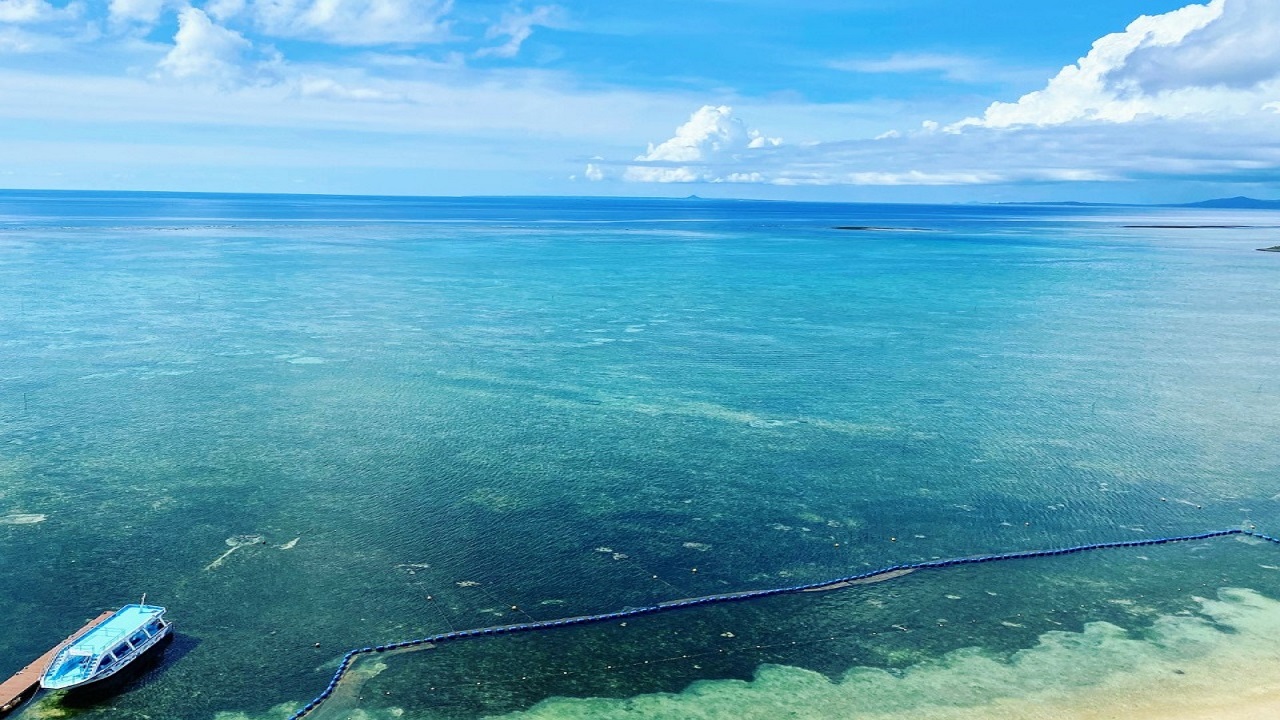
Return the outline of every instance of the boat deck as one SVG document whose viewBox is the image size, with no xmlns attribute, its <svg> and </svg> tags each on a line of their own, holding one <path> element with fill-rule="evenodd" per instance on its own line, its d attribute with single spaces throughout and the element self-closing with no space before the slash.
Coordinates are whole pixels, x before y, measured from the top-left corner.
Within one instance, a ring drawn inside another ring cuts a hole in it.
<svg viewBox="0 0 1280 720">
<path fill-rule="evenodd" d="M 131 605 L 121 609 L 108 621 L 98 624 L 76 640 L 77 650 L 83 649 L 96 655 L 101 654 L 129 636 L 156 616 L 155 610 L 160 609 L 147 606 Z"/>
<path fill-rule="evenodd" d="M 42 688 L 69 689 L 110 676 L 139 656 L 142 650 L 155 644 L 165 633 L 161 618 L 165 611 L 164 607 L 132 604 L 125 606 L 66 647 L 52 659 L 51 664 L 41 681 Z M 145 626 L 153 626 L 153 632 L 147 630 Z"/>
<path fill-rule="evenodd" d="M 38 688 L 41 676 L 55 655 L 69 644 L 85 636 L 98 627 L 115 613 L 108 611 L 87 623 L 81 628 L 56 646 L 6 680 L 0 683 L 0 716 L 14 709 L 31 695 Z"/>
</svg>

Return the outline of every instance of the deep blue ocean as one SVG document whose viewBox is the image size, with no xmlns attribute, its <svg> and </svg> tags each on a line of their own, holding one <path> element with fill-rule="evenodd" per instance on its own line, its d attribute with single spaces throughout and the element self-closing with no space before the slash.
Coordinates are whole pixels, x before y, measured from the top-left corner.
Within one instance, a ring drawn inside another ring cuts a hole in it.
<svg viewBox="0 0 1280 720">
<path fill-rule="evenodd" d="M 346 649 L 459 629 L 622 609 L 685 597 L 809 582 L 903 562 L 1252 526 L 1280 534 L 1280 254 L 1255 251 L 1280 243 L 1280 212 L 1053 206 L 930 206 L 647 199 L 405 198 L 0 191 L 0 676 L 7 677 L 100 611 L 140 599 L 166 606 L 179 634 L 161 658 L 113 694 L 91 700 L 45 695 L 18 718 L 281 719 L 319 693 Z M 1160 673 L 1159 682 L 1225 683 L 1221 658 L 1271 647 L 1280 619 L 1280 548 L 1233 539 L 933 571 L 845 590 L 669 613 L 626 622 L 471 641 L 360 662 L 354 689 L 314 715 L 322 720 L 521 718 L 906 718 L 1017 717 L 1065 717 L 1043 708 L 1107 708 L 1133 673 Z"/>
</svg>

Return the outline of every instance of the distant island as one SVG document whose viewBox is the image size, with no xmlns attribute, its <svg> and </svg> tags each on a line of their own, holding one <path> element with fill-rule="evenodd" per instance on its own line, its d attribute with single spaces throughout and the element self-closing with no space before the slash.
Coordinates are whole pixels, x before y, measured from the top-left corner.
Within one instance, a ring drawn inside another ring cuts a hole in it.
<svg viewBox="0 0 1280 720">
<path fill-rule="evenodd" d="M 1280 199 L 1274 200 L 1257 199 L 1243 196 L 1215 199 L 1192 203 L 1173 205 L 1169 207 L 1184 207 L 1230 209 L 1280 209 Z"/>
<path fill-rule="evenodd" d="M 1213 199 L 1190 203 L 1172 204 L 1158 204 L 1150 205 L 1139 203 L 1107 203 L 1067 201 L 1018 202 L 998 203 L 1004 205 L 1072 206 L 1091 207 L 1124 206 L 1180 208 L 1239 209 L 1265 209 L 1280 210 L 1280 199 L 1269 200 L 1252 198 L 1243 196 Z"/>
<path fill-rule="evenodd" d="M 1262 248 L 1258 248 L 1259 251 L 1268 252 L 1280 252 L 1280 246 L 1272 246 L 1274 247 Z"/>
<path fill-rule="evenodd" d="M 1247 229 L 1252 228 L 1255 226 L 1243 225 L 1223 225 L 1201 224 L 1129 224 L 1122 227 L 1129 228 L 1166 229 Z"/>
</svg>

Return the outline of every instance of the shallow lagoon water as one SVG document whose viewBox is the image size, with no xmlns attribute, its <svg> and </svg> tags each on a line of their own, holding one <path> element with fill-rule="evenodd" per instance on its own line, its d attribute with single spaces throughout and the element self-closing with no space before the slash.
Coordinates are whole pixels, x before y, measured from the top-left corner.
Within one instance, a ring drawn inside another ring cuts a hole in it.
<svg viewBox="0 0 1280 720">
<path fill-rule="evenodd" d="M 1280 214 L 1133 209 L 891 206 L 637 200 L 465 200 L 12 193 L 0 195 L 0 566 L 4 576 L 0 671 L 15 670 L 96 612 L 140 597 L 168 606 L 181 634 L 158 667 L 110 701 L 71 710 L 50 696 L 21 717 L 281 718 L 319 692 L 345 649 L 461 628 L 607 611 L 683 597 L 807 582 L 905 561 L 1210 530 L 1248 522 L 1279 532 L 1280 406 L 1275 256 L 1254 249 L 1272 245 Z M 1266 633 L 1280 595 L 1280 550 L 1233 540 L 925 573 L 847 591 L 680 612 L 634 622 L 480 641 L 361 662 L 362 692 L 320 717 L 776 717 L 778 701 L 802 717 L 959 716 L 1038 691 L 1042 707 L 1106 707 L 1107 685 L 1136 666 L 1210 672 L 1223 649 Z M 1271 227 L 1193 230 L 1123 228 L 1153 219 Z M 833 225 L 924 228 L 931 231 L 835 232 Z"/>
</svg>

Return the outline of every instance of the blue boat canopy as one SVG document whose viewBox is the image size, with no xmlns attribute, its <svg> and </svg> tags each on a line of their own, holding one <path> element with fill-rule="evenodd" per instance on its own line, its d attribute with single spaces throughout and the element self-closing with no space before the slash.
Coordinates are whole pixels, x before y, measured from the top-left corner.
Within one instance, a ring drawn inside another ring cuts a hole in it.
<svg viewBox="0 0 1280 720">
<path fill-rule="evenodd" d="M 133 604 L 125 606 L 81 637 L 61 650 L 53 659 L 41 678 L 41 686 L 48 689 L 69 689 L 90 683 L 112 675 L 148 649 L 168 633 L 170 625 L 162 618 L 166 608 L 150 605 Z"/>
</svg>

